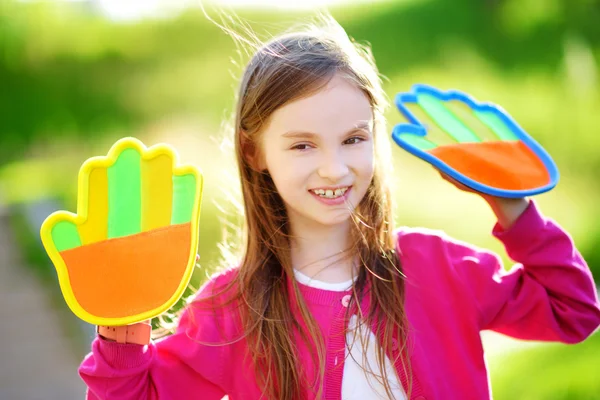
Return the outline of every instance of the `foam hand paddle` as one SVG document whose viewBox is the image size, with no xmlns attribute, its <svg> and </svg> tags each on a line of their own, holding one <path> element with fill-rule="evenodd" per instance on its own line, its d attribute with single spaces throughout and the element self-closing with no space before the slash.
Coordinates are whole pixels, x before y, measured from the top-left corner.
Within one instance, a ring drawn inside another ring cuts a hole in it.
<svg viewBox="0 0 600 400">
<path fill-rule="evenodd" d="M 457 91 L 443 92 L 426 85 L 415 85 L 410 93 L 399 93 L 395 99 L 396 106 L 408 122 L 394 126 L 392 137 L 399 146 L 416 156 L 426 161 L 442 172 L 459 182 L 476 191 L 493 196 L 515 198 L 539 194 L 550 190 L 556 186 L 558 179 L 558 171 L 556 165 L 546 151 L 515 122 L 506 112 L 496 105 L 477 102 L 467 94 Z"/>
<path fill-rule="evenodd" d="M 202 176 L 193 166 L 177 166 L 177 154 L 168 145 L 158 145 L 148 148 L 135 138 L 124 138 L 115 143 L 106 156 L 89 158 L 80 169 L 78 179 L 77 214 L 61 210 L 51 214 L 43 223 L 41 229 L 42 242 L 56 269 L 62 293 L 70 309 L 81 319 L 95 325 L 126 325 L 152 318 L 167 310 L 176 303 L 189 283 L 195 262 L 198 237 L 198 225 L 202 188 Z"/>
</svg>

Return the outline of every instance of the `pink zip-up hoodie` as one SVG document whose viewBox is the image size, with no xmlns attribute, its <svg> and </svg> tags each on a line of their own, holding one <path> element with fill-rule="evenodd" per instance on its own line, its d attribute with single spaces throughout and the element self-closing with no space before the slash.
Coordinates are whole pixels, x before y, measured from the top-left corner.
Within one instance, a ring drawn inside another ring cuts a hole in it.
<svg viewBox="0 0 600 400">
<path fill-rule="evenodd" d="M 410 399 L 489 399 L 491 395 L 480 335 L 481 330 L 493 330 L 519 339 L 576 343 L 588 337 L 600 324 L 600 306 L 591 273 L 569 236 L 555 223 L 539 214 L 536 204 L 532 203 L 509 230 L 504 231 L 496 224 L 492 234 L 503 243 L 510 257 L 519 263 L 505 272 L 498 255 L 452 239 L 439 232 L 421 229 L 399 229 L 397 233 L 399 254 L 406 279 L 405 309 L 410 326 L 408 341 L 412 381 Z M 135 400 L 146 399 L 177 400 L 194 399 L 219 400 L 227 394 L 230 400 L 252 400 L 261 398 L 244 339 L 240 337 L 240 320 L 236 302 L 214 312 L 191 304 L 180 321 L 175 334 L 146 346 L 109 342 L 97 337 L 92 345 L 92 351 L 83 361 L 79 373 L 89 387 L 87 399 Z M 328 291 L 300 284 L 301 293 L 320 327 L 326 345 L 325 375 L 321 381 L 311 355 L 315 351 L 298 338 L 298 366 L 306 384 L 304 399 L 315 399 L 319 383 L 324 385 L 323 399 L 340 400 L 344 365 L 347 295 L 352 292 Z M 236 276 L 237 269 L 233 268 L 213 276 L 203 287 L 196 298 L 202 299 L 222 288 Z M 399 361 L 394 365 L 406 390 L 408 379 Z M 369 303 L 368 294 L 360 306 L 367 310 Z"/>
</svg>

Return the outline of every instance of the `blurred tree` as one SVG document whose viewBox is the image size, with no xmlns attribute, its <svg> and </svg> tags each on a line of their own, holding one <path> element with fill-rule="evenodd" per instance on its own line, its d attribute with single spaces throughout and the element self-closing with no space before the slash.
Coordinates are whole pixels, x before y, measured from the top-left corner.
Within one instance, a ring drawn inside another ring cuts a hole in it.
<svg viewBox="0 0 600 400">
<path fill-rule="evenodd" d="M 133 24 L 121 24 L 108 21 L 93 13 L 93 7 L 74 7 L 73 3 L 21 2 L 10 0 L 0 4 L 0 164 L 23 157 L 34 141 L 105 134 L 115 128 L 125 129 L 173 113 L 204 111 L 219 119 L 234 93 L 223 91 L 232 81 L 228 66 L 234 51 L 232 40 L 221 32 L 197 10 L 190 10 L 174 19 L 149 20 Z M 572 35 L 589 48 L 591 56 L 597 58 L 600 50 L 600 0 L 498 0 L 493 2 L 477 0 L 413 0 L 384 3 L 375 7 L 356 6 L 334 9 L 333 13 L 353 37 L 371 42 L 381 72 L 387 76 L 397 76 L 407 69 L 428 65 L 438 65 L 443 56 L 460 65 L 462 54 L 453 52 L 456 43 L 466 46 L 505 73 L 535 71 L 558 74 L 563 66 L 565 39 Z M 242 13 L 259 30 L 284 28 L 279 13 Z"/>
<path fill-rule="evenodd" d="M 133 25 L 123 25 L 109 22 L 90 12 L 88 8 L 73 7 L 69 4 L 36 3 L 26 4 L 9 1 L 0 4 L 0 152 L 0 164 L 23 157 L 31 144 L 37 140 L 47 141 L 65 137 L 100 135 L 114 128 L 125 128 L 148 120 L 150 115 L 144 112 L 144 104 L 136 100 L 131 83 L 141 76 L 150 76 L 163 66 L 171 67 L 184 58 L 202 58 L 205 53 L 229 39 L 218 34 L 218 29 L 200 18 L 196 13 L 185 14 L 175 21 L 149 21 Z M 162 106 L 162 112 L 170 106 L 168 100 Z M 181 78 L 174 77 L 173 82 Z"/>
</svg>

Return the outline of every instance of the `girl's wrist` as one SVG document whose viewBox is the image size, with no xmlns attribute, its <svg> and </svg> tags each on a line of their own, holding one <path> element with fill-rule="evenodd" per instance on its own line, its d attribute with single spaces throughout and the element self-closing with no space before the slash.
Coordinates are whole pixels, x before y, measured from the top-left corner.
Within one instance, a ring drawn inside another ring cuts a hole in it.
<svg viewBox="0 0 600 400">
<path fill-rule="evenodd" d="M 500 226 L 505 230 L 509 229 L 523 213 L 528 207 L 531 201 L 527 198 L 504 198 L 489 196 L 484 196 L 485 199 L 494 213 Z"/>
<path fill-rule="evenodd" d="M 120 343 L 128 343 L 144 345 L 148 344 L 150 341 L 152 329 L 151 324 L 147 321 L 125 326 L 97 326 L 97 334 L 103 339 L 109 341 Z"/>
</svg>

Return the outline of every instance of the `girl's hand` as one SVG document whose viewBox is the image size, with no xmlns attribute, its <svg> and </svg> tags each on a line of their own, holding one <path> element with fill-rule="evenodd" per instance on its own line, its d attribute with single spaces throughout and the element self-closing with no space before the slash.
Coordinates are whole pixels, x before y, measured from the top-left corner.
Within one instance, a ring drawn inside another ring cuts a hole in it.
<svg viewBox="0 0 600 400">
<path fill-rule="evenodd" d="M 490 206 L 496 217 L 500 225 L 504 230 L 509 229 L 529 205 L 529 199 L 525 198 L 507 198 L 492 196 L 475 190 L 459 182 L 442 172 L 439 172 L 443 179 L 449 182 L 459 189 L 463 191 L 476 194 L 483 198 Z"/>
<path fill-rule="evenodd" d="M 196 169 L 190 166 L 178 166 L 176 153 L 167 145 L 158 145 L 147 149 L 138 139 L 126 138 L 114 144 L 106 157 L 94 157 L 85 162 L 79 173 L 78 196 L 78 214 L 61 211 L 55 212 L 44 221 L 41 230 L 43 244 L 56 268 L 62 293 L 69 307 L 78 317 L 91 324 L 105 326 L 123 326 L 150 319 L 169 309 L 180 298 L 188 284 L 196 259 L 198 224 L 202 186 L 202 177 Z"/>
</svg>

